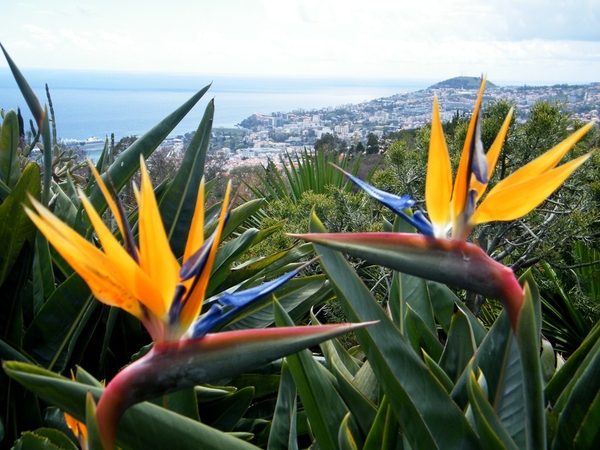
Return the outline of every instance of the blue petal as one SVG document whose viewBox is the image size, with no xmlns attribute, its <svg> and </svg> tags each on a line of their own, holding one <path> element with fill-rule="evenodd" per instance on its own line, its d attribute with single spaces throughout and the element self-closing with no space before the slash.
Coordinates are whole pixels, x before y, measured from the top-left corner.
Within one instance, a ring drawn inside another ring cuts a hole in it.
<svg viewBox="0 0 600 450">
<path fill-rule="evenodd" d="M 217 305 L 212 305 L 208 312 L 201 316 L 197 322 L 193 326 L 192 338 L 197 338 L 205 336 L 208 332 L 212 330 L 221 321 L 223 316 L 223 312 L 222 308 Z"/>
<path fill-rule="evenodd" d="M 229 319 L 237 314 L 239 310 L 257 300 L 271 293 L 295 276 L 315 260 L 312 260 L 307 263 L 288 273 L 274 280 L 256 287 L 239 292 L 232 293 L 225 293 L 218 301 L 223 307 L 213 304 L 207 313 L 201 316 L 198 321 L 194 324 L 192 338 L 202 337 L 210 331 L 220 325 L 229 321 Z"/>
<path fill-rule="evenodd" d="M 414 206 L 415 201 L 411 199 L 409 195 L 405 195 L 401 197 L 378 189 L 374 187 L 354 176 L 338 168 L 349 178 L 370 196 L 390 209 L 414 227 L 423 234 L 432 237 L 434 236 L 432 223 L 419 211 L 415 212 L 413 216 L 406 214 L 405 210 Z"/>
<path fill-rule="evenodd" d="M 302 266 L 274 280 L 240 292 L 226 293 L 218 300 L 222 305 L 227 306 L 242 307 L 271 293 L 296 275 L 307 266 L 302 264 Z"/>
</svg>

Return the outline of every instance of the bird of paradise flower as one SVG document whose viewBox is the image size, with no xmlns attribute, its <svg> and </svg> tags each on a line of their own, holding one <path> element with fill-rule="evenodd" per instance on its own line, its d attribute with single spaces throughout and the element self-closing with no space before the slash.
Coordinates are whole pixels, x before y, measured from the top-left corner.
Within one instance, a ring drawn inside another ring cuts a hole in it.
<svg viewBox="0 0 600 450">
<path fill-rule="evenodd" d="M 228 207 L 231 185 L 228 185 L 216 228 L 208 239 L 204 240 L 204 180 L 200 184 L 194 213 L 181 265 L 172 253 L 162 222 L 150 179 L 145 164 L 141 158 L 141 186 L 134 191 L 139 207 L 139 245 L 135 244 L 133 235 L 118 196 L 112 194 L 94 167 L 90 164 L 95 178 L 115 218 L 124 243 L 118 241 L 81 190 L 79 196 L 102 248 L 98 248 L 56 217 L 40 203 L 31 198 L 34 210 L 25 208 L 30 218 L 53 246 L 86 282 L 97 299 L 105 304 L 123 309 L 138 318 L 149 332 L 154 344 L 150 352 L 118 373 L 107 386 L 98 403 L 97 420 L 104 447 L 113 448 L 120 419 L 127 408 L 136 403 L 198 384 L 242 372 L 355 329 L 367 324 L 347 324 L 312 327 L 290 327 L 245 330 L 208 334 L 212 329 L 226 323 L 243 308 L 255 301 L 270 294 L 305 268 L 308 263 L 267 283 L 238 292 L 226 293 L 205 313 L 200 315 L 213 265 L 224 228 L 230 211 Z"/>
<path fill-rule="evenodd" d="M 390 267 L 405 273 L 463 288 L 501 301 L 507 310 L 512 326 L 516 330 L 524 293 L 511 269 L 493 260 L 480 247 L 465 241 L 473 227 L 487 222 L 515 220 L 532 211 L 550 195 L 579 167 L 591 156 L 592 151 L 557 167 L 561 159 L 592 127 L 594 123 L 586 124 L 553 148 L 497 183 L 478 204 L 486 189 L 500 154 L 512 117 L 511 109 L 489 151 L 485 153 L 481 139 L 481 106 L 485 83 L 483 79 L 470 122 L 457 172 L 453 184 L 450 160 L 440 118 L 438 100 L 434 101 L 426 180 L 425 198 L 428 218 L 419 210 L 412 214 L 406 211 L 416 203 L 408 195 L 397 196 L 378 189 L 346 172 L 342 172 L 369 195 L 383 204 L 414 226 L 421 234 L 392 233 L 300 234 L 294 236 Z"/>
</svg>

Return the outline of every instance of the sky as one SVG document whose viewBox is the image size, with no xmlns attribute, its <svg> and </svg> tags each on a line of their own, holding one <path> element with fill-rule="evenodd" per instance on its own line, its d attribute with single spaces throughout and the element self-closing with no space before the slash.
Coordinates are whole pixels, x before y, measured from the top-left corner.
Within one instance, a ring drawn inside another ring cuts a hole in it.
<svg viewBox="0 0 600 450">
<path fill-rule="evenodd" d="M 600 82 L 600 0 L 212 0 L 170 0 L 166 1 L 142 0 L 14 0 L 3 2 L 0 41 L 20 68 L 68 69 L 240 75 L 250 76 L 353 78 L 387 78 L 441 80 L 459 75 L 478 76 L 485 73 L 490 81 L 538 84 Z M 0 68 L 7 66 L 2 58 Z"/>
</svg>

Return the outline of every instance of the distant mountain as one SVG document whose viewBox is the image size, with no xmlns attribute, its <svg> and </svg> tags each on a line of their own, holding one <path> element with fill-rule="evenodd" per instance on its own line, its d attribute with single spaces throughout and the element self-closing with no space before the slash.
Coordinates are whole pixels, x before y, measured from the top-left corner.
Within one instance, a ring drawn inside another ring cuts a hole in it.
<svg viewBox="0 0 600 450">
<path fill-rule="evenodd" d="M 475 77 L 459 76 L 437 83 L 429 87 L 429 89 L 451 88 L 456 89 L 479 89 L 481 81 L 481 77 Z M 492 83 L 488 81 L 486 83 L 486 88 L 493 88 L 498 87 Z"/>
</svg>

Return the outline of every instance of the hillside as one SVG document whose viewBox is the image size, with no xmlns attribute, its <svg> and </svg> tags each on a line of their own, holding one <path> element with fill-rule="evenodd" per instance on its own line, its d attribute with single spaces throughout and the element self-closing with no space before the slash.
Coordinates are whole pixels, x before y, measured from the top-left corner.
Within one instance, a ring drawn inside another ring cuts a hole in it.
<svg viewBox="0 0 600 450">
<path fill-rule="evenodd" d="M 475 77 L 459 76 L 439 82 L 429 87 L 429 89 L 451 88 L 454 89 L 479 89 L 480 85 L 481 79 L 480 77 Z M 486 88 L 493 88 L 498 87 L 487 80 Z"/>
</svg>

